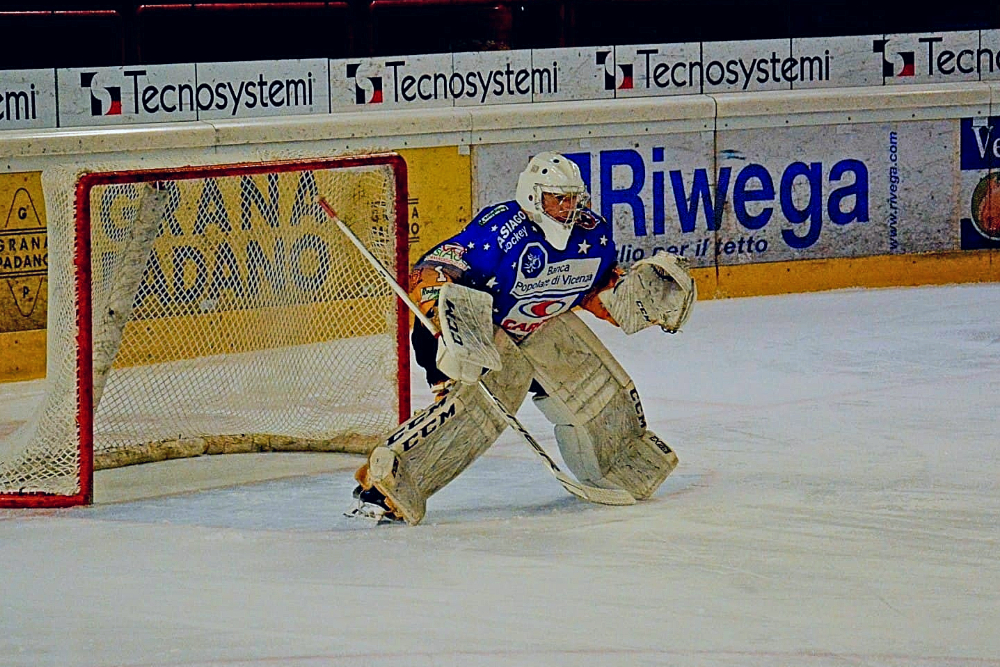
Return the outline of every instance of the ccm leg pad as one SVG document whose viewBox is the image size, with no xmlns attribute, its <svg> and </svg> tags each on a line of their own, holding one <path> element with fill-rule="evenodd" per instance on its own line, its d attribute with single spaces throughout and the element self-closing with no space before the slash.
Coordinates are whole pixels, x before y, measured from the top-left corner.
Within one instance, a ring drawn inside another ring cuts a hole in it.
<svg viewBox="0 0 1000 667">
<path fill-rule="evenodd" d="M 449 391 L 427 408 L 415 414 L 388 437 L 384 444 L 374 449 L 368 458 L 368 482 L 385 495 L 397 512 L 410 524 L 418 524 L 424 518 L 427 498 L 454 479 L 492 445 L 507 425 L 505 421 L 477 384 L 463 384 L 455 382 Z M 495 341 L 500 352 L 503 369 L 484 375 L 483 381 L 510 411 L 515 412 L 526 395 L 531 381 L 530 366 L 507 335 L 498 329 Z"/>
<path fill-rule="evenodd" d="M 521 350 L 532 364 L 535 375 L 548 395 L 535 399 L 535 403 L 555 428 L 556 439 L 567 467 L 583 482 L 605 488 L 623 488 L 639 500 L 649 497 L 677 465 L 677 456 L 669 446 L 648 430 L 641 402 L 630 377 L 592 331 L 575 313 L 569 312 L 547 322 L 521 344 Z"/>
</svg>

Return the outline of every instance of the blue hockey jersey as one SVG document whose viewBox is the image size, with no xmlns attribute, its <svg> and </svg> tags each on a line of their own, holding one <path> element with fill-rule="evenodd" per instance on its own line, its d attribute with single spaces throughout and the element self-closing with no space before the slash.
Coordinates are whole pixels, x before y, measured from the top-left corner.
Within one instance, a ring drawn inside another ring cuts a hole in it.
<svg viewBox="0 0 1000 667">
<path fill-rule="evenodd" d="M 611 224 L 589 209 L 580 214 L 565 250 L 557 250 L 546 241 L 540 228 L 532 222 L 514 200 L 485 208 L 460 232 L 429 251 L 417 264 L 414 269 L 433 268 L 455 282 L 491 293 L 494 305 L 493 319 L 496 324 L 517 337 L 529 334 L 549 319 L 579 305 L 593 290 L 602 288 L 609 279 L 617 257 Z M 431 293 L 420 298 L 434 297 Z"/>
</svg>

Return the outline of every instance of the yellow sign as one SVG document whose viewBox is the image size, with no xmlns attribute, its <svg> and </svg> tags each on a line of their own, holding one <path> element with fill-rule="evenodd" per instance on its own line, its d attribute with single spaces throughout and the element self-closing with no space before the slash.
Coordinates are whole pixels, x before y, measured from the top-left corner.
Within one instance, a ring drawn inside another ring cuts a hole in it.
<svg viewBox="0 0 1000 667">
<path fill-rule="evenodd" d="M 39 173 L 9 174 L 0 176 L 0 205 L 3 216 L 0 223 L 0 288 L 3 293 L 0 297 L 0 333 L 44 328 L 46 320 L 46 289 L 48 253 L 43 201 Z"/>
<path fill-rule="evenodd" d="M 40 172 L 0 174 L 0 381 L 25 380 L 43 377 L 45 373 L 46 324 L 47 318 L 47 266 L 48 260 L 46 222 Z"/>
<path fill-rule="evenodd" d="M 19 188 L 15 193 L 5 226 L 0 232 L 0 278 L 7 281 L 20 314 L 25 317 L 29 317 L 35 308 L 42 281 L 47 275 L 47 236 L 27 190 Z"/>
<path fill-rule="evenodd" d="M 435 148 L 406 149 L 398 151 L 407 163 L 409 196 L 409 258 L 411 265 L 432 247 L 461 230 L 471 219 L 472 183 L 470 155 L 461 155 L 455 145 Z"/>
</svg>

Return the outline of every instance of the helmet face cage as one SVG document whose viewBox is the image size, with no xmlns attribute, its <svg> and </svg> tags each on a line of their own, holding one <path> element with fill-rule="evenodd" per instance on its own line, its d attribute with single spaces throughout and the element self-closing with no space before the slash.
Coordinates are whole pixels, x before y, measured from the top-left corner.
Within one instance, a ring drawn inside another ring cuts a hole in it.
<svg viewBox="0 0 1000 667">
<path fill-rule="evenodd" d="M 559 250 L 565 249 L 572 229 L 579 215 L 589 200 L 589 195 L 577 165 L 563 155 L 552 152 L 543 152 L 533 157 L 518 179 L 516 198 L 519 205 L 540 228 L 549 242 Z M 546 192 L 557 196 L 576 195 L 577 199 L 564 221 L 554 217 L 544 211 L 543 196 Z"/>
<path fill-rule="evenodd" d="M 535 188 L 537 205 L 539 212 L 565 228 L 570 229 L 574 226 L 579 215 L 589 202 L 590 197 L 586 190 L 573 186 L 555 186 L 536 184 Z M 559 198 L 570 197 L 575 197 L 572 208 L 567 213 L 566 218 L 562 220 L 550 215 L 545 211 L 544 200 L 544 194 L 550 194 Z"/>
</svg>

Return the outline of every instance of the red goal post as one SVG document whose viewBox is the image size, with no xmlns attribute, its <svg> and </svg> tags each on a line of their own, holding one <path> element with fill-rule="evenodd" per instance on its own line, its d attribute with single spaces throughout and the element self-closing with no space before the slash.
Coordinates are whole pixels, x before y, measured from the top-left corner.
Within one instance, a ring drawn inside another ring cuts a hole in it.
<svg viewBox="0 0 1000 667">
<path fill-rule="evenodd" d="M 362 155 L 169 168 L 87 171 L 73 175 L 73 194 L 46 192 L 49 215 L 49 346 L 45 395 L 34 414 L 12 435 L 0 439 L 0 507 L 58 507 L 92 503 L 94 470 L 185 456 L 248 451 L 368 451 L 389 430 L 409 415 L 409 314 L 386 283 L 319 208 L 316 198 L 325 197 L 402 285 L 408 277 L 407 171 L 405 161 L 395 152 Z"/>
</svg>

